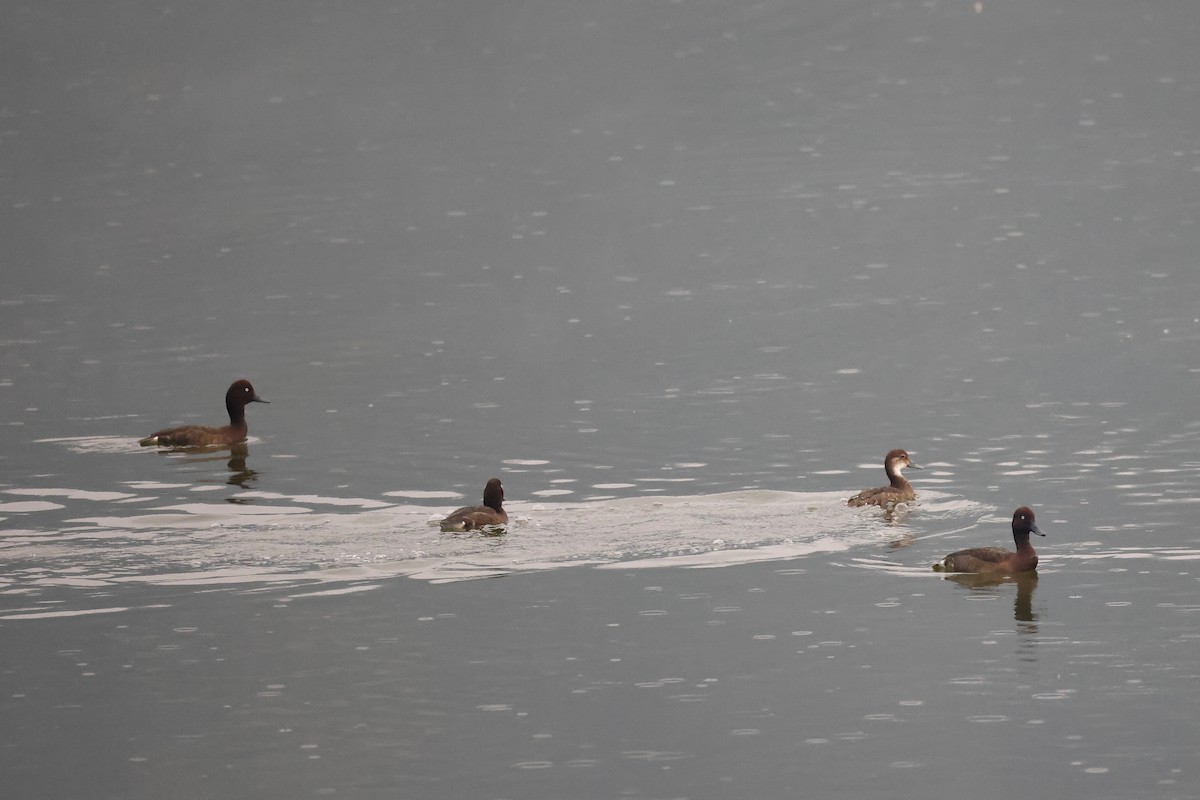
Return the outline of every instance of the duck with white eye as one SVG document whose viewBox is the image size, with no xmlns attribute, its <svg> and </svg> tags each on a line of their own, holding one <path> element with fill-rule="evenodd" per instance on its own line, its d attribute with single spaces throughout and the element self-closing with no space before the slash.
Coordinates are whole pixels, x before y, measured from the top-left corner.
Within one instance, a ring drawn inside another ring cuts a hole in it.
<svg viewBox="0 0 1200 800">
<path fill-rule="evenodd" d="M 1034 572 L 1038 564 L 1038 556 L 1030 542 L 1030 534 L 1046 536 L 1037 526 L 1034 513 L 1029 507 L 1021 507 L 1015 510 L 1012 520 L 1012 532 L 1016 548 L 1015 552 L 998 547 L 979 547 L 957 551 L 948 555 L 933 566 L 934 571 L 962 573 L 1016 574 Z"/>
<path fill-rule="evenodd" d="M 226 393 L 225 404 L 230 421 L 228 425 L 217 427 L 188 425 L 160 430 L 138 441 L 141 446 L 152 446 L 181 448 L 194 447 L 225 447 L 245 441 L 249 433 L 244 410 L 249 403 L 268 403 L 259 396 L 247 379 L 239 379 L 231 384 Z"/>
<path fill-rule="evenodd" d="M 884 461 L 884 468 L 889 481 L 889 485 L 865 490 L 846 500 L 848 506 L 857 507 L 876 505 L 889 510 L 895 509 L 898 505 L 910 503 L 916 499 L 916 494 L 912 486 L 902 475 L 904 468 L 923 469 L 913 461 L 905 449 L 893 449 L 886 454 Z"/>
</svg>

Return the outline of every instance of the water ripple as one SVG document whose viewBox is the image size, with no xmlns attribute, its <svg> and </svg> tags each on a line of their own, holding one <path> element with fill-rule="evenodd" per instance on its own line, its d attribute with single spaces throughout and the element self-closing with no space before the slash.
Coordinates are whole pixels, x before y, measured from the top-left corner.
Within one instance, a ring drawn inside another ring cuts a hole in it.
<svg viewBox="0 0 1200 800">
<path fill-rule="evenodd" d="M 24 496 L 70 498 L 72 511 L 90 504 L 102 513 L 76 516 L 40 530 L 34 525 L 2 532 L 0 549 L 5 555 L 0 581 L 20 589 L 52 586 L 92 587 L 129 582 L 201 586 L 270 584 L 369 583 L 391 576 L 406 576 L 438 583 L 573 566 L 714 568 L 844 551 L 891 540 L 902 526 L 880 514 L 845 507 L 843 493 L 803 493 L 757 490 L 690 496 L 659 495 L 595 501 L 510 502 L 507 533 L 501 536 L 447 535 L 428 525 L 450 508 L 367 499 L 254 491 L 238 493 L 237 498 L 254 498 L 255 503 L 188 501 L 174 484 L 160 486 L 142 483 L 137 494 L 50 488 L 18 490 Z M 929 491 L 916 512 L 931 521 L 955 520 L 974 525 L 990 508 Z M 40 513 L 55 514 L 55 508 L 31 507 L 25 522 L 36 522 Z M 663 610 L 650 608 L 642 616 L 663 615 Z M 172 498 L 166 503 L 153 495 L 158 490 Z M 26 571 L 27 564 L 39 564 L 38 572 Z"/>
</svg>

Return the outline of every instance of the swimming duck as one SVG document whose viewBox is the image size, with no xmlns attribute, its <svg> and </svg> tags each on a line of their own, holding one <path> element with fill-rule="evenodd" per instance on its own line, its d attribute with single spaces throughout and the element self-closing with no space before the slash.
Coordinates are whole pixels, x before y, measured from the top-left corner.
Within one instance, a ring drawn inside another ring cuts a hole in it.
<svg viewBox="0 0 1200 800">
<path fill-rule="evenodd" d="M 900 502 L 909 502 L 915 500 L 916 495 L 911 485 L 901 474 L 904 468 L 923 469 L 911 460 L 908 453 L 902 449 L 893 449 L 885 456 L 884 465 L 890 484 L 886 486 L 864 490 L 846 501 L 849 506 L 879 505 L 885 507 L 890 507 Z"/>
<path fill-rule="evenodd" d="M 1036 524 L 1034 512 L 1028 507 L 1020 507 L 1014 512 L 1012 522 L 1013 539 L 1016 545 L 1016 553 L 999 547 L 981 547 L 952 552 L 932 568 L 938 571 L 965 573 L 1021 573 L 1035 571 L 1038 564 L 1038 557 L 1029 540 L 1030 533 L 1044 536 Z"/>
<path fill-rule="evenodd" d="M 230 445 L 246 440 L 248 428 L 245 418 L 245 406 L 252 402 L 268 403 L 259 397 L 248 380 L 240 379 L 231 384 L 226 393 L 225 402 L 230 421 L 229 425 L 218 427 L 190 425 L 160 430 L 138 441 L 141 446 L 193 447 Z"/>
<path fill-rule="evenodd" d="M 502 525 L 508 523 L 508 516 L 502 507 L 504 492 L 500 479 L 492 477 L 486 484 L 483 495 L 483 505 L 464 507 L 456 510 L 440 522 L 441 531 L 460 532 L 479 529 L 487 526 Z"/>
</svg>

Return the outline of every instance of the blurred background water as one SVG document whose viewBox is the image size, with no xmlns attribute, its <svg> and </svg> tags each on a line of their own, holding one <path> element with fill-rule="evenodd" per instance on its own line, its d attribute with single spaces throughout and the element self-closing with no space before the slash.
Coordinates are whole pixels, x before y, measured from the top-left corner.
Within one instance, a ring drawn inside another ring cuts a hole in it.
<svg viewBox="0 0 1200 800">
<path fill-rule="evenodd" d="M 416 2 L 49 2 L 0 5 L 0 242 L 0 639 L 0 774 L 19 797 L 397 796 L 442 797 L 1009 797 L 1013 792 L 1094 797 L 1198 797 L 1195 681 L 1198 442 L 1200 145 L 1200 6 L 1153 2 Z M 1008 516 L 1021 503 L 1036 508 L 1045 538 L 1038 579 L 979 585 L 935 577 L 927 566 L 951 549 L 1009 542 Z M 169 423 L 223 423 L 222 393 L 243 376 L 272 404 L 250 406 L 247 445 L 209 453 L 158 453 L 135 440 Z M 848 494 L 883 482 L 882 454 L 899 445 L 914 453 L 919 505 L 897 519 L 842 506 Z M 477 498 L 489 476 L 502 477 L 514 522 L 502 537 L 441 535 L 428 521 Z"/>
</svg>

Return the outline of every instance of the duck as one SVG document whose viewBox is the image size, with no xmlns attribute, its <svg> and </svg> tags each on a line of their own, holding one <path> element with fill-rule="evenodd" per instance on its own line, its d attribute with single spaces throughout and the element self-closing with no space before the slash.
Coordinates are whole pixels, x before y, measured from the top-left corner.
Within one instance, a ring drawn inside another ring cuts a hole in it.
<svg viewBox="0 0 1200 800">
<path fill-rule="evenodd" d="M 1037 526 L 1033 510 L 1025 505 L 1014 510 L 1012 528 L 1016 551 L 1012 552 L 999 547 L 977 547 L 954 552 L 933 566 L 934 570 L 943 572 L 1013 574 L 1035 572 L 1039 557 L 1030 543 L 1029 534 L 1045 535 Z"/>
<path fill-rule="evenodd" d="M 230 421 L 229 425 L 218 427 L 191 425 L 163 429 L 139 440 L 140 446 L 190 447 L 227 446 L 244 441 L 249 433 L 245 417 L 245 406 L 251 402 L 269 403 L 258 396 L 252 384 L 246 378 L 233 381 L 226 393 L 225 402 Z"/>
<path fill-rule="evenodd" d="M 884 461 L 884 467 L 889 480 L 889 485 L 865 490 L 848 499 L 847 505 L 855 507 L 874 505 L 885 507 L 894 507 L 897 503 L 915 501 L 916 494 L 908 480 L 901 475 L 904 468 L 922 469 L 922 467 L 913 462 L 905 449 L 893 449 L 886 454 Z"/>
<path fill-rule="evenodd" d="M 505 495 L 500 478 L 491 478 L 486 483 L 483 494 L 483 505 L 462 507 L 456 510 L 439 523 L 442 531 L 449 532 L 462 532 L 479 529 L 489 526 L 505 525 L 508 521 L 508 516 L 502 506 Z"/>
</svg>

